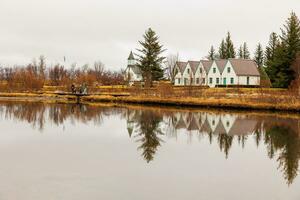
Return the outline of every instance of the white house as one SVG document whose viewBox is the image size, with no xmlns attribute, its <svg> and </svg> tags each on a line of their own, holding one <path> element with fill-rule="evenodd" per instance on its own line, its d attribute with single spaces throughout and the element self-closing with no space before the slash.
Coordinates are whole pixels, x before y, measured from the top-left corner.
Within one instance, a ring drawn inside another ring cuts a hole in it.
<svg viewBox="0 0 300 200">
<path fill-rule="evenodd" d="M 125 81 L 128 81 L 129 85 L 131 85 L 135 82 L 144 80 L 143 79 L 142 74 L 140 69 L 136 64 L 136 62 L 133 54 L 131 50 L 129 57 L 128 58 L 128 64 L 126 70 L 125 68 L 124 77 Z"/>
<path fill-rule="evenodd" d="M 213 61 L 203 60 L 199 61 L 177 62 L 175 68 L 177 73 L 175 77 L 175 85 L 179 86 L 188 85 L 205 85 L 211 87 L 221 86 L 236 85 L 243 85 L 256 86 L 260 85 L 260 75 L 257 64 L 253 60 L 243 59 L 230 59 L 226 60 L 217 60 Z"/>
</svg>

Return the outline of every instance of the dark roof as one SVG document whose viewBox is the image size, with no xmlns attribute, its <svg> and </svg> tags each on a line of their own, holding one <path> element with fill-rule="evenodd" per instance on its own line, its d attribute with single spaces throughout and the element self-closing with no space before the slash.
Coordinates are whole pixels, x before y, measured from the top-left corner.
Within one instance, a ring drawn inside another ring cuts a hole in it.
<svg viewBox="0 0 300 200">
<path fill-rule="evenodd" d="M 259 74 L 257 63 L 256 65 L 255 61 L 246 59 L 229 59 L 230 62 L 236 74 L 236 75 L 241 76 L 241 75 L 250 76 L 260 76 L 260 72 Z"/>
<path fill-rule="evenodd" d="M 131 51 L 129 56 L 128 59 L 129 60 L 134 60 L 135 59 L 132 51 Z"/>
<path fill-rule="evenodd" d="M 214 134 L 226 134 L 226 131 L 223 124 L 221 120 L 219 120 L 219 122 L 214 132 Z"/>
<path fill-rule="evenodd" d="M 220 72 L 221 73 L 222 73 L 226 65 L 228 60 L 222 59 L 221 60 L 217 60 L 215 61 L 218 68 Z"/>
<path fill-rule="evenodd" d="M 255 128 L 257 124 L 257 121 L 252 119 L 243 119 L 239 118 L 237 119 L 236 119 L 228 134 L 229 135 L 233 136 L 236 135 L 248 135 L 254 132 Z"/>
<path fill-rule="evenodd" d="M 193 117 L 188 127 L 189 132 L 190 131 L 194 130 L 198 130 L 200 128 L 197 126 L 197 122 L 194 117 Z"/>
<path fill-rule="evenodd" d="M 188 61 L 189 64 L 191 68 L 193 73 L 196 73 L 196 71 L 200 63 L 199 61 Z"/>
<path fill-rule="evenodd" d="M 181 73 L 183 73 L 187 65 L 187 62 L 178 62 L 180 61 L 176 62 L 176 64 L 178 67 Z"/>
<path fill-rule="evenodd" d="M 200 129 L 201 132 L 210 133 L 212 132 L 212 130 L 209 124 L 207 118 L 204 123 Z"/>
<path fill-rule="evenodd" d="M 201 62 L 206 72 L 207 74 L 209 70 L 213 63 L 213 61 L 207 60 L 202 60 L 199 62 Z"/>
<path fill-rule="evenodd" d="M 186 125 L 182 117 L 183 116 L 181 116 L 179 121 L 177 123 L 175 127 L 175 129 L 182 129 L 186 128 Z"/>
</svg>

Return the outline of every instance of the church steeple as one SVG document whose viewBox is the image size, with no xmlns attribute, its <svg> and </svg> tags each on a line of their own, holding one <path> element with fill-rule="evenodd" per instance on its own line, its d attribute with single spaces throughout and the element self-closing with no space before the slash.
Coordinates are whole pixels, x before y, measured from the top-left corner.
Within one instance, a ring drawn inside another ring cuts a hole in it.
<svg viewBox="0 0 300 200">
<path fill-rule="evenodd" d="M 128 65 L 135 65 L 136 63 L 135 64 L 135 59 L 132 51 L 131 51 L 129 56 L 128 59 Z"/>
</svg>

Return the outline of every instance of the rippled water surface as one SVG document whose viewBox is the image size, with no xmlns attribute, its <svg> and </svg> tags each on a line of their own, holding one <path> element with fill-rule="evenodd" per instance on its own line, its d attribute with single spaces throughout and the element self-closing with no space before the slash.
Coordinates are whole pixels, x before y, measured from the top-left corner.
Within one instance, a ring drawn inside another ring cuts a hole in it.
<svg viewBox="0 0 300 200">
<path fill-rule="evenodd" d="M 300 152 L 300 114 L 253 113 L 230 111 L 222 111 L 150 107 L 125 106 L 120 107 L 54 104 L 22 103 L 0 103 L 0 200 L 51 200 L 104 199 L 149 200 L 158 199 L 167 200 L 198 199 L 229 200 L 252 199 L 300 199 L 300 178 L 298 177 Z"/>
</svg>

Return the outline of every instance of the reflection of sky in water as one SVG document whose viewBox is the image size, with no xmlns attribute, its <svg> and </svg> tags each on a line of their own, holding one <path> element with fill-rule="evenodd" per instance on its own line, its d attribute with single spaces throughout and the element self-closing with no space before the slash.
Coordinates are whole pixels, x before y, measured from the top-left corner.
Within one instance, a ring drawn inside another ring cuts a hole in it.
<svg viewBox="0 0 300 200">
<path fill-rule="evenodd" d="M 289 149 L 287 162 L 298 163 L 300 153 L 295 142 L 299 140 L 297 134 L 287 137 L 284 131 L 291 130 L 296 132 L 295 126 L 299 121 L 294 119 L 278 118 L 261 115 L 256 116 L 240 114 L 207 112 L 198 112 L 161 109 L 130 109 L 91 107 L 87 107 L 83 110 L 67 105 L 51 105 L 47 106 L 20 104 L 22 108 L 16 107 L 7 112 L 5 105 L 0 112 L 0 150 L 1 163 L 0 168 L 0 199 L 138 199 L 299 199 L 300 195 L 299 189 L 300 183 L 298 177 L 293 179 L 292 184 L 287 185 L 288 179 L 285 175 L 284 167 L 278 167 L 280 162 L 278 158 L 285 149 Z M 160 129 L 163 134 L 157 137 L 162 140 L 159 144 L 149 138 L 150 144 L 144 145 L 144 149 L 139 148 L 142 144 L 141 139 L 146 138 L 143 127 L 150 134 Z M 153 160 L 147 163 L 143 155 L 144 150 L 154 145 L 156 147 L 153 156 Z M 226 135 L 233 134 L 233 140 L 219 136 L 225 129 Z M 223 148 L 225 143 L 230 143 L 228 153 L 228 159 Z M 247 137 L 243 148 L 241 135 Z M 231 131 L 227 126 L 227 118 L 230 122 L 228 126 L 234 128 L 235 132 Z M 42 131 L 37 121 L 44 121 Z M 267 154 L 271 152 L 275 153 L 271 160 Z M 132 128 L 132 134 L 129 138 L 128 128 Z M 290 127 L 280 131 L 277 127 Z M 44 108 L 43 118 L 38 117 Z M 210 125 L 204 129 L 202 125 L 206 123 Z M 210 130 L 212 134 L 207 133 L 203 130 Z M 178 126 L 180 120 L 185 122 Z M 257 148 L 257 141 L 261 142 Z M 223 123 L 223 129 L 219 123 Z M 209 138 L 213 138 L 211 144 Z"/>
</svg>

